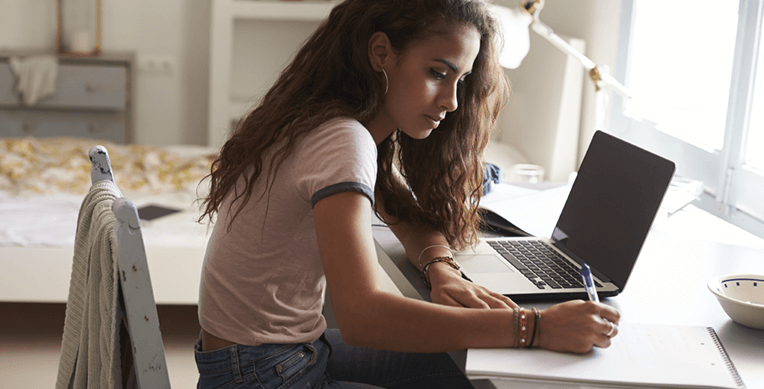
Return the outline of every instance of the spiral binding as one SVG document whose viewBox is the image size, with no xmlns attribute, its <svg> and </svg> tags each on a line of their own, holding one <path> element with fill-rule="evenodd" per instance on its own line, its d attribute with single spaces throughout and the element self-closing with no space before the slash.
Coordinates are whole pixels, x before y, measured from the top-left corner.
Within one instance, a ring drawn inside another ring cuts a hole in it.
<svg viewBox="0 0 764 389">
<path fill-rule="evenodd" d="M 746 387 L 733 363 L 729 357 L 727 352 L 719 338 L 717 333 L 712 327 L 708 327 L 707 329 L 712 339 L 720 353 L 723 356 L 725 363 L 733 378 L 737 382 L 738 387 L 742 388 Z"/>
</svg>

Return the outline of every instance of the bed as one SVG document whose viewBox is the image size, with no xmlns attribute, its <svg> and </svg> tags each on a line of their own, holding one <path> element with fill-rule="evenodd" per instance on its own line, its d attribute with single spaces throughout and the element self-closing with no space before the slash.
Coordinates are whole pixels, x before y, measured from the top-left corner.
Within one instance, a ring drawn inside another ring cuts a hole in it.
<svg viewBox="0 0 764 389">
<path fill-rule="evenodd" d="M 124 145 L 90 139 L 70 138 L 0 138 L 0 302 L 66 303 L 68 295 L 78 211 L 84 197 L 90 187 L 90 162 L 87 156 L 89 148 L 99 143 L 107 148 L 112 165 L 114 179 L 125 197 L 129 198 L 139 210 L 151 206 L 175 208 L 180 212 L 150 220 L 140 220 L 156 305 L 197 305 L 198 289 L 204 255 L 211 228 L 205 224 L 196 222 L 200 213 L 196 199 L 208 189 L 199 183 L 208 172 L 218 150 L 199 146 L 176 146 L 158 147 L 135 144 Z M 380 267 L 380 281 L 383 289 L 392 293 L 401 294 L 388 274 Z"/>
<path fill-rule="evenodd" d="M 206 147 L 194 146 L 158 147 L 134 144 L 122 145 L 89 139 L 69 138 L 0 138 L 0 302 L 35 302 L 62 303 L 67 301 L 78 209 L 90 186 L 90 164 L 86 151 L 98 143 L 107 148 L 112 164 L 115 180 L 125 196 L 131 199 L 137 208 L 156 206 L 177 209 L 175 213 L 150 220 L 140 220 L 157 304 L 193 305 L 198 301 L 198 286 L 205 248 L 210 230 L 207 225 L 196 222 L 199 212 L 195 199 L 207 189 L 199 183 L 208 172 L 216 151 Z"/>
</svg>

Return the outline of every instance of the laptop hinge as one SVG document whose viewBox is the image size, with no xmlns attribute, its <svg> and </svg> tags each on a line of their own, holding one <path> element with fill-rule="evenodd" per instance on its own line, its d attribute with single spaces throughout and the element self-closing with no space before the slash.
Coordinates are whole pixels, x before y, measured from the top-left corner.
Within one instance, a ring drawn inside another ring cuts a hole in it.
<svg viewBox="0 0 764 389">
<path fill-rule="evenodd" d="M 572 259 L 580 265 L 586 262 L 582 260 L 582 259 L 571 251 L 563 244 L 556 239 L 552 238 L 552 244 L 570 258 Z M 595 277 L 604 282 L 612 283 L 612 280 L 610 279 L 594 267 L 591 267 L 591 271 Z"/>
</svg>

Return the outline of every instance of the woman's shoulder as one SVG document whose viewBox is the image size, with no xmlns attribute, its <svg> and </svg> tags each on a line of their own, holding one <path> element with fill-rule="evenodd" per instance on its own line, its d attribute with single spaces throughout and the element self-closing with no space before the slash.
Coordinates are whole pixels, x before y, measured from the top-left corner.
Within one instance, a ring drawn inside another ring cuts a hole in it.
<svg viewBox="0 0 764 389">
<path fill-rule="evenodd" d="M 317 127 L 314 132 L 323 134 L 324 135 L 328 135 L 331 133 L 347 134 L 348 133 L 356 133 L 360 135 L 367 135 L 369 139 L 372 139 L 368 130 L 356 119 L 349 117 L 340 116 L 329 119 Z"/>
<path fill-rule="evenodd" d="M 300 140 L 294 153 L 295 157 L 293 164 L 301 177 L 298 182 L 305 185 L 305 193 L 315 202 L 314 194 L 319 191 L 337 184 L 346 183 L 359 183 L 368 188 L 373 188 L 376 179 L 377 165 L 377 150 L 376 145 L 369 131 L 355 119 L 338 117 L 326 121 L 308 133 L 306 137 Z"/>
<path fill-rule="evenodd" d="M 321 124 L 308 134 L 305 145 L 308 147 L 335 148 L 341 148 L 348 147 L 372 150 L 376 151 L 376 145 L 369 131 L 358 120 L 348 117 L 334 117 Z"/>
</svg>

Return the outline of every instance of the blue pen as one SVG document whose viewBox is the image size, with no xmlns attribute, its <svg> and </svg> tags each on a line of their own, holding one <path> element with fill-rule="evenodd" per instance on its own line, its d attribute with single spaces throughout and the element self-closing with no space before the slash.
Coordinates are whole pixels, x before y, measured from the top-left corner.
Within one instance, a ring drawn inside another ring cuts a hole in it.
<svg viewBox="0 0 764 389">
<path fill-rule="evenodd" d="M 584 286 L 588 294 L 590 301 L 600 302 L 597 294 L 590 268 L 587 264 L 583 264 L 580 270 L 580 273 L 583 279 Z"/>
</svg>

